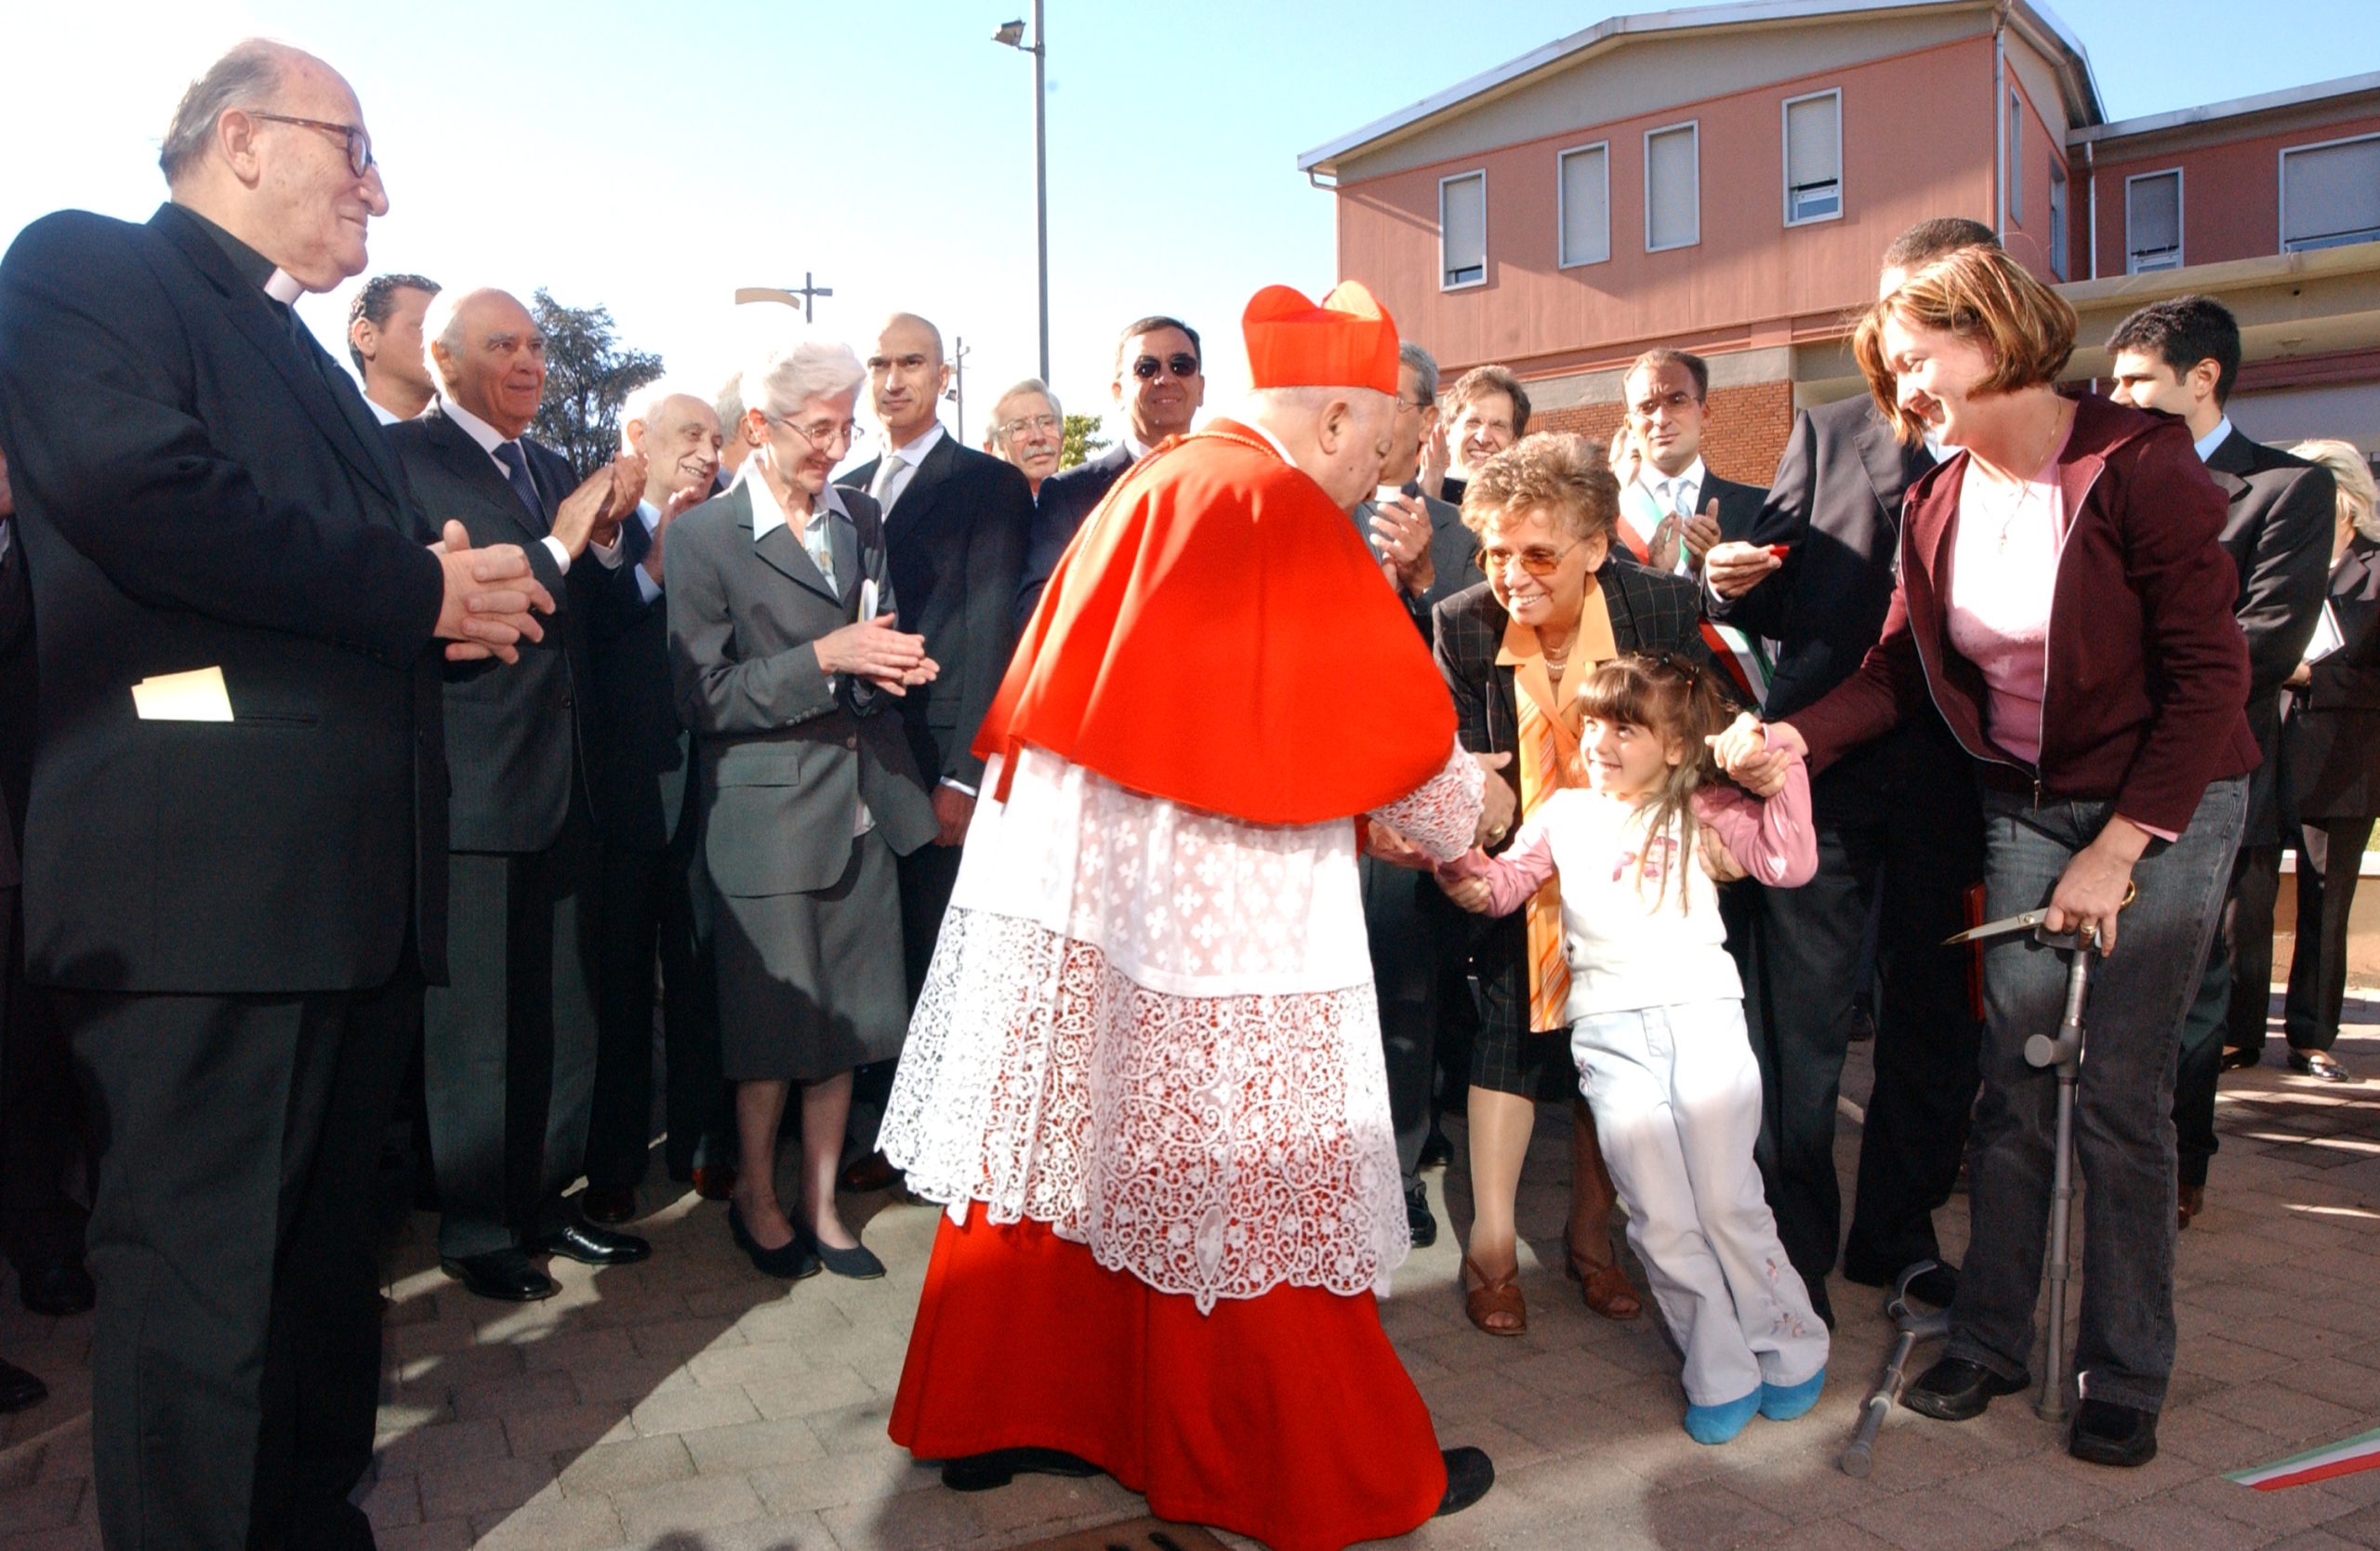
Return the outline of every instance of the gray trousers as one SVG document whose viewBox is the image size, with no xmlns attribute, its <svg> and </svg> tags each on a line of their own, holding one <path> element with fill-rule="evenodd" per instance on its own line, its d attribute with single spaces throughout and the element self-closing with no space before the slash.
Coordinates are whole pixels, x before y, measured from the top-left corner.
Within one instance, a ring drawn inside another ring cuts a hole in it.
<svg viewBox="0 0 2380 1551">
<path fill-rule="evenodd" d="M 2132 871 L 2139 897 L 2122 915 L 2115 951 L 2094 966 L 2073 1131 L 2085 1193 L 2082 1304 L 2074 1366 L 2085 1396 L 2152 1412 L 2161 1409 L 2175 1355 L 2175 1132 L 2170 1118 L 2180 1036 L 2221 911 L 2247 803 L 2244 779 L 2211 783 L 2187 829 L 2174 843 L 2152 842 Z M 1969 1142 L 1971 1238 L 1952 1310 L 1947 1352 L 2014 1379 L 2029 1367 L 2051 1203 L 2057 1085 L 2054 1070 L 2030 1067 L 2022 1051 L 2030 1035 L 2054 1034 L 2062 1015 L 2068 961 L 2026 935 L 1998 938 L 1984 953 L 1986 1016 L 1979 1097 Z M 2045 906 L 2069 861 L 2098 834 L 2114 806 L 2107 802 L 2031 803 L 2024 795 L 1985 793 L 1987 920 Z"/>
<path fill-rule="evenodd" d="M 547 851 L 523 855 L 453 854 L 450 857 L 449 986 L 430 988 L 425 996 L 425 1105 L 441 1212 L 439 1253 L 455 1259 L 522 1245 L 567 1226 L 576 1211 L 562 1195 L 583 1167 L 591 1113 L 599 1039 L 593 992 L 597 917 L 591 831 L 575 802 L 560 842 Z"/>
</svg>

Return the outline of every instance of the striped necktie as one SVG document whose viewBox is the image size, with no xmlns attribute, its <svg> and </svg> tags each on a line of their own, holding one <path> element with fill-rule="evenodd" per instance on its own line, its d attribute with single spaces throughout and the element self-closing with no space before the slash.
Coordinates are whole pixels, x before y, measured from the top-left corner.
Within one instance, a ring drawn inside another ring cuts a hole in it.
<svg viewBox="0 0 2380 1551">
<path fill-rule="evenodd" d="M 1558 879 L 1552 879 L 1531 897 L 1526 907 L 1529 989 L 1529 1028 L 1540 1033 L 1567 1027 L 1567 1003 L 1570 981 L 1561 914 Z M 1529 687 L 1516 683 L 1518 757 L 1523 816 L 1528 816 L 1549 794 L 1563 788 L 1564 735 Z M 1570 670 L 1584 673 L 1587 665 L 1580 664 Z"/>
</svg>

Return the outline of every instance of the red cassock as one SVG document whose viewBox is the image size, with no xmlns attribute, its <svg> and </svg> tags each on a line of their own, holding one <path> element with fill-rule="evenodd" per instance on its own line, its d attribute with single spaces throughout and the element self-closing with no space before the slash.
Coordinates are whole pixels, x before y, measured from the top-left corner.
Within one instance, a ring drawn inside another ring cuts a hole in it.
<svg viewBox="0 0 2380 1551">
<path fill-rule="evenodd" d="M 1225 420 L 1152 454 L 1120 482 L 1061 562 L 978 739 L 991 767 L 885 1121 L 884 1147 L 920 1194 L 946 1203 L 890 1425 L 893 1439 L 925 1459 L 1039 1445 L 1083 1455 L 1145 1496 L 1159 1516 L 1225 1526 L 1283 1551 L 1319 1551 L 1409 1531 L 1435 1511 L 1447 1478 L 1427 1411 L 1380 1326 L 1375 1298 L 1408 1249 L 1357 883 L 1355 816 L 1370 812 L 1442 856 L 1468 846 L 1482 780 L 1454 745 L 1451 705 L 1433 664 L 1348 517 L 1257 431 Z"/>
</svg>

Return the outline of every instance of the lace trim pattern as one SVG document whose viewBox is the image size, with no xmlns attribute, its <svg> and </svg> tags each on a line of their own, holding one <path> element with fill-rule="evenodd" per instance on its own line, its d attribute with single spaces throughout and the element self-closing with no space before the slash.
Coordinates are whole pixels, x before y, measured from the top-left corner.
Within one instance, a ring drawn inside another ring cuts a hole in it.
<svg viewBox="0 0 2380 1551">
<path fill-rule="evenodd" d="M 1372 816 L 1443 863 L 1464 854 L 1474 842 L 1487 776 L 1474 759 L 1458 745 L 1440 772 L 1408 795 L 1376 811 Z"/>
<path fill-rule="evenodd" d="M 1256 1297 L 1280 1284 L 1383 1292 L 1409 1246 L 1371 988 L 1216 998 L 1173 995 L 1136 985 L 1098 949 L 1030 921 L 954 907 L 945 918 L 888 1108 L 880 1143 L 919 1195 L 959 1207 L 980 1199 L 996 1223 L 1032 1218 L 1090 1249 L 1100 1263 L 1210 1310 L 1218 1299 Z"/>
</svg>

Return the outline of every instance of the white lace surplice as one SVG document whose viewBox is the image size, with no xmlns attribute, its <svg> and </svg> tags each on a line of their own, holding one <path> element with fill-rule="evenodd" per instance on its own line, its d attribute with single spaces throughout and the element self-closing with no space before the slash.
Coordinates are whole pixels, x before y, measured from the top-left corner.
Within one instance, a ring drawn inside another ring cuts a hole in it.
<svg viewBox="0 0 2380 1551">
<path fill-rule="evenodd" d="M 1257 826 L 1136 793 L 1038 749 L 1025 749 L 1004 804 L 992 800 L 1001 770 L 987 768 L 959 875 L 898 1070 L 879 1142 L 914 1190 L 959 1214 L 979 1200 L 995 1223 L 1031 1218 L 1090 1248 L 1100 1263 L 1210 1309 L 1217 1299 L 1255 1297 L 1279 1284 L 1382 1292 L 1409 1247 L 1360 899 L 1355 823 Z M 1457 749 L 1436 777 L 1376 816 L 1434 855 L 1449 859 L 1470 844 L 1484 780 L 1474 762 Z"/>
</svg>

